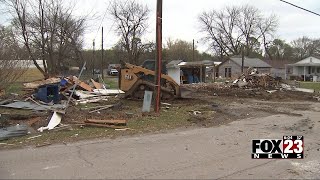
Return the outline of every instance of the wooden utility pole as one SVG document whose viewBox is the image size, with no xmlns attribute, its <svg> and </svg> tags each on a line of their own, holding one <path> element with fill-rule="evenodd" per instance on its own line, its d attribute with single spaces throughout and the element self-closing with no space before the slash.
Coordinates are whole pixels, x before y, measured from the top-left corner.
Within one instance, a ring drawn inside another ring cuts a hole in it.
<svg viewBox="0 0 320 180">
<path fill-rule="evenodd" d="M 101 52 L 101 76 L 104 81 L 104 75 L 103 71 L 104 63 L 104 52 L 103 41 L 104 43 L 103 36 L 103 25 L 102 28 L 102 37 Z"/>
<path fill-rule="evenodd" d="M 95 70 L 95 40 L 93 40 L 93 52 L 92 65 L 92 73 L 94 74 L 92 74 L 94 78 Z"/>
<path fill-rule="evenodd" d="M 244 52 L 243 45 L 241 45 L 241 56 L 242 60 L 241 67 L 241 73 L 245 72 L 244 71 Z"/>
<path fill-rule="evenodd" d="M 162 63 L 162 0 L 157 0 L 157 4 L 156 21 L 156 50 L 157 48 L 156 55 L 156 68 L 155 66 L 156 74 L 156 78 L 155 95 L 155 111 L 158 115 L 160 112 L 160 105 L 161 89 L 161 85 L 160 80 L 161 82 Z"/>
</svg>

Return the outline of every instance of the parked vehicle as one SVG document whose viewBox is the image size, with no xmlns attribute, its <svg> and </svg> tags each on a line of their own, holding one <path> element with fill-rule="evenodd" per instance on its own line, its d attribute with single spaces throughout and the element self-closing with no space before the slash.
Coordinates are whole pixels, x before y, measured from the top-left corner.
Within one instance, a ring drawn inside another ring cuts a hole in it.
<svg viewBox="0 0 320 180">
<path fill-rule="evenodd" d="M 118 74 L 118 70 L 116 69 L 111 69 L 109 73 L 109 75 L 113 76 L 117 76 Z"/>
</svg>

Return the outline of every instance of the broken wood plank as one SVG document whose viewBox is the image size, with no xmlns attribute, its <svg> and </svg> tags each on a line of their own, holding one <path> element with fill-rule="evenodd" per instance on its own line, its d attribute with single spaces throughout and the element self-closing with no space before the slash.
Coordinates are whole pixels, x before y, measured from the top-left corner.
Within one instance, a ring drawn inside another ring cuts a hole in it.
<svg viewBox="0 0 320 180">
<path fill-rule="evenodd" d="M 167 103 L 161 102 L 162 105 L 171 106 L 171 104 Z"/>
<path fill-rule="evenodd" d="M 102 110 L 110 108 L 114 106 L 115 105 L 106 105 L 106 106 L 95 110 L 88 112 L 91 113 L 96 112 Z"/>
<path fill-rule="evenodd" d="M 121 125 L 119 124 L 124 125 L 128 124 L 127 123 L 127 120 L 106 120 L 92 119 L 88 119 L 84 122 L 87 123 L 87 122 L 89 123 L 93 123 L 108 124 L 114 124 Z"/>
<path fill-rule="evenodd" d="M 94 110 L 99 108 L 103 108 L 107 106 L 106 105 L 103 105 L 99 106 L 92 107 L 84 108 L 80 108 L 80 110 Z"/>
<path fill-rule="evenodd" d="M 132 130 L 134 129 L 128 128 L 121 128 L 119 129 L 114 129 L 117 131 L 121 131 Z"/>
<path fill-rule="evenodd" d="M 24 88 L 29 89 L 36 89 L 41 86 L 44 85 L 51 84 L 55 84 L 60 82 L 62 80 L 59 78 L 49 78 L 49 79 L 38 81 L 36 81 L 22 84 L 24 85 Z"/>
<path fill-rule="evenodd" d="M 121 129 L 121 127 L 113 125 L 104 124 L 94 123 L 90 123 L 88 122 L 84 124 L 87 126 L 102 127 L 116 129 Z"/>
<path fill-rule="evenodd" d="M 78 86 L 79 86 L 83 89 L 88 91 L 91 92 L 93 91 L 93 88 L 87 84 L 81 81 L 80 80 Z"/>
<path fill-rule="evenodd" d="M 102 84 L 101 84 L 97 82 L 92 79 L 91 80 L 91 81 L 96 89 L 103 89 L 103 88 Z"/>
<path fill-rule="evenodd" d="M 35 136 L 34 136 L 27 138 L 28 140 L 40 137 L 43 135 L 37 135 Z"/>
</svg>

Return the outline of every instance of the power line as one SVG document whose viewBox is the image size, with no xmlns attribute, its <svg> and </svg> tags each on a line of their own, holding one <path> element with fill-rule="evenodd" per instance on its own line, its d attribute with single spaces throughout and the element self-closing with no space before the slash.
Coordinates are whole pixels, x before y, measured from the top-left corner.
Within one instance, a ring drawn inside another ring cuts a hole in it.
<svg viewBox="0 0 320 180">
<path fill-rule="evenodd" d="M 282 0 L 279 1 L 281 1 L 295 7 L 303 10 L 316 15 L 319 16 L 320 16 L 320 14 L 317 13 L 307 9 L 301 7 L 286 1 Z"/>
<path fill-rule="evenodd" d="M 101 27 L 104 19 L 105 19 L 106 15 L 111 4 L 110 2 L 104 14 L 99 26 L 94 39 L 96 39 L 96 38 Z"/>
<path fill-rule="evenodd" d="M 100 29 L 102 25 L 103 21 L 105 18 L 110 6 L 111 6 L 111 2 L 110 2 L 105 12 L 98 28 L 95 36 L 94 38 L 95 40 L 97 36 Z M 115 21 L 113 21 L 113 23 L 110 28 L 107 34 L 109 34 L 115 23 Z M 125 0 L 127 1 L 123 4 L 126 6 L 127 5 L 129 0 Z"/>
</svg>

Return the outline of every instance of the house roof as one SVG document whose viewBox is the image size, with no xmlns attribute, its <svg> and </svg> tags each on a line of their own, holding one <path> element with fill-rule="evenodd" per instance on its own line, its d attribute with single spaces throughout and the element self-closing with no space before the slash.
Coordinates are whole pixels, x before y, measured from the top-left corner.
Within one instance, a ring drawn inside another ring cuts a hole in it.
<svg viewBox="0 0 320 180">
<path fill-rule="evenodd" d="M 275 59 L 273 60 L 264 60 L 265 62 L 272 66 L 272 68 L 283 69 L 284 69 L 286 64 L 294 63 L 292 61 L 288 60 L 283 60 Z"/>
<path fill-rule="evenodd" d="M 219 64 L 222 62 L 217 62 L 210 60 L 202 60 L 204 61 L 199 61 L 187 62 L 183 62 L 179 63 L 179 66 L 214 66 Z"/>
<path fill-rule="evenodd" d="M 184 61 L 182 60 L 174 60 L 170 61 L 167 65 L 167 67 L 172 67 L 176 66 L 180 63 Z"/>
<path fill-rule="evenodd" d="M 287 64 L 290 66 L 320 66 L 320 59 L 310 56 L 310 57 L 304 59 L 293 64 Z"/>
<path fill-rule="evenodd" d="M 167 68 L 174 68 L 178 66 L 192 66 L 190 67 L 195 66 L 211 66 L 220 64 L 222 62 L 217 62 L 210 60 L 197 61 L 189 62 L 185 62 L 182 60 L 174 60 L 172 61 L 167 64 Z"/>
<path fill-rule="evenodd" d="M 244 60 L 244 67 L 248 67 L 261 68 L 271 68 L 271 66 L 269 64 L 258 58 L 251 58 L 245 57 Z M 240 66 L 242 66 L 242 58 L 235 57 L 231 57 L 230 60 L 231 60 Z"/>
</svg>

